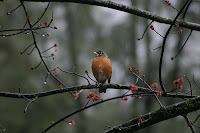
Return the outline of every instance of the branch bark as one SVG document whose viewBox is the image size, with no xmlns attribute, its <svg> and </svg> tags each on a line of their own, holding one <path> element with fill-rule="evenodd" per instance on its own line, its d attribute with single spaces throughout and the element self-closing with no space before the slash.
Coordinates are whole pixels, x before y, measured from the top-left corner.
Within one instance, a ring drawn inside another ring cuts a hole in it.
<svg viewBox="0 0 200 133">
<path fill-rule="evenodd" d="M 139 9 L 135 7 L 132 7 L 124 5 L 109 1 L 95 0 L 23 0 L 21 1 L 34 2 L 68 2 L 84 4 L 93 5 L 104 7 L 105 7 L 121 11 L 135 15 L 139 16 L 140 17 L 146 18 L 159 23 L 170 24 L 170 26 L 173 22 L 173 19 L 167 18 L 162 17 L 156 14 L 154 14 L 150 12 Z M 200 31 L 200 24 L 198 24 L 190 22 L 187 22 L 180 20 L 175 21 L 178 22 L 180 27 L 181 27 L 197 31 Z"/>
<path fill-rule="evenodd" d="M 187 114 L 195 111 L 200 109 L 200 97 L 195 97 L 197 98 L 190 99 L 184 102 L 181 102 L 177 104 L 174 104 L 165 108 L 162 108 L 156 111 L 152 112 L 149 113 L 131 120 L 123 124 L 118 125 L 107 131 L 105 132 L 108 133 L 131 133 L 142 129 L 160 122 L 168 119 L 176 117 L 180 115 L 182 116 L 186 116 Z"/>
</svg>

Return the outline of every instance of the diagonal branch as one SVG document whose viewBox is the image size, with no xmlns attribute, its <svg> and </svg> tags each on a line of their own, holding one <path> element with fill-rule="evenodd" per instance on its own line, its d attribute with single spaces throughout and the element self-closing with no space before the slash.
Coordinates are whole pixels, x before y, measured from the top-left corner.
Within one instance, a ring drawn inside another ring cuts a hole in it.
<svg viewBox="0 0 200 133">
<path fill-rule="evenodd" d="M 160 122 L 172 118 L 179 116 L 184 116 L 191 112 L 193 112 L 200 109 L 200 97 L 196 97 L 196 98 L 191 99 L 184 102 L 181 102 L 177 104 L 174 104 L 165 108 L 160 109 L 156 111 L 148 113 L 142 116 L 138 117 L 120 125 L 114 127 L 106 132 L 107 133 L 131 133 L 142 129 Z"/>
<path fill-rule="evenodd" d="M 104 7 L 105 7 L 121 11 L 128 13 L 145 18 L 149 19 L 153 21 L 155 21 L 159 23 L 169 24 L 172 25 L 173 23 L 173 19 L 165 18 L 147 11 L 139 9 L 135 7 L 132 7 L 124 5 L 109 1 L 95 0 L 23 0 L 21 1 L 38 2 L 68 2 L 84 4 L 93 5 Z M 200 31 L 200 24 L 193 23 L 189 22 L 181 21 L 175 21 L 178 22 L 180 27 L 188 28 L 189 29 L 193 30 Z"/>
<path fill-rule="evenodd" d="M 46 133 L 48 131 L 52 128 L 54 127 L 66 119 L 72 116 L 88 109 L 92 107 L 106 102 L 114 100 L 121 98 L 123 98 L 125 96 L 133 96 L 138 94 L 129 94 L 127 95 L 118 96 L 110 98 L 109 98 L 105 100 L 102 100 L 98 102 L 92 104 L 83 108 L 78 109 L 80 110 L 75 110 L 77 111 L 70 113 L 72 114 L 67 115 L 64 117 L 63 117 L 51 125 L 47 127 L 43 132 L 42 130 L 42 133 Z"/>
</svg>

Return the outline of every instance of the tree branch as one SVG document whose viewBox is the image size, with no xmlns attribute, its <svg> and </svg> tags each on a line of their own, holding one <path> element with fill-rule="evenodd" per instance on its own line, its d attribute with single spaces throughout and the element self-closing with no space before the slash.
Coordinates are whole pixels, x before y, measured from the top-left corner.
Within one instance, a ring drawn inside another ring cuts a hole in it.
<svg viewBox="0 0 200 133">
<path fill-rule="evenodd" d="M 44 97 L 58 94 L 73 91 L 77 91 L 83 89 L 97 89 L 96 85 L 83 85 L 81 86 L 76 86 L 68 87 L 63 89 L 61 88 L 53 90 L 43 92 L 33 93 L 18 93 L 4 92 L 0 92 L 0 97 L 18 98 L 22 98 L 26 97 L 27 98 L 32 99 L 36 97 L 41 98 L 39 97 Z M 162 96 L 164 97 L 181 98 L 191 98 L 198 97 L 194 95 L 192 96 L 179 93 L 164 93 L 166 94 Z M 108 84 L 103 86 L 103 87 L 108 88 L 115 89 L 128 90 L 130 89 L 129 86 L 116 84 Z M 141 87 L 139 87 L 138 90 L 138 92 L 149 92 L 149 89 Z M 155 93 L 158 91 L 154 91 Z"/>
<path fill-rule="evenodd" d="M 123 98 L 125 96 L 133 96 L 138 94 L 126 94 L 128 95 L 124 95 L 110 98 L 106 99 L 107 100 L 102 100 L 98 102 L 92 104 L 84 107 L 78 110 L 76 110 L 76 111 L 69 114 L 64 117 L 63 117 L 57 121 L 46 128 L 42 133 L 46 133 L 48 131 L 52 128 L 59 124 L 59 123 L 72 116 L 88 109 L 92 107 L 106 102 L 114 100 L 121 98 Z"/>
<path fill-rule="evenodd" d="M 187 5 L 189 1 L 186 1 L 182 8 L 181 9 L 173 20 L 172 24 L 171 24 L 166 33 L 164 37 L 162 45 L 160 58 L 159 67 L 159 82 L 161 87 L 164 92 L 166 92 L 166 90 L 163 84 L 162 77 L 162 68 L 163 60 L 165 49 L 165 47 L 168 35 L 170 34 L 170 32 L 179 16 L 180 16 L 182 12 Z"/>
<path fill-rule="evenodd" d="M 155 21 L 159 23 L 170 24 L 170 26 L 173 22 L 173 19 L 165 18 L 160 16 L 147 11 L 142 10 L 135 7 L 132 7 L 124 5 L 109 1 L 95 0 L 23 0 L 21 1 L 36 2 L 66 2 L 79 3 L 83 4 L 94 5 L 98 6 L 105 7 L 121 11 L 135 15 Z M 199 24 L 188 22 L 183 21 L 179 20 L 181 21 L 175 21 L 178 22 L 180 27 L 188 28 L 189 29 L 193 30 L 200 31 L 200 24 Z"/>
<path fill-rule="evenodd" d="M 149 113 L 131 120 L 125 123 L 114 127 L 106 132 L 107 133 L 131 133 L 142 129 L 160 122 L 165 120 L 179 116 L 179 115 L 184 116 L 191 112 L 193 112 L 200 109 L 200 97 L 195 97 L 197 98 L 190 99 L 184 102 L 181 102 L 177 104 L 174 104 L 165 108 L 160 109 L 156 111 L 152 112 Z"/>
</svg>

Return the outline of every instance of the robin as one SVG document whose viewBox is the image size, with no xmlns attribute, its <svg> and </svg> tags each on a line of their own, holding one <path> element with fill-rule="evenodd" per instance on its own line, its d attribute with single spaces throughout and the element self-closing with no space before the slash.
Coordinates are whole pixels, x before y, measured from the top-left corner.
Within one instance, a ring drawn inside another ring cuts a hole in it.
<svg viewBox="0 0 200 133">
<path fill-rule="evenodd" d="M 96 57 L 93 59 L 92 64 L 92 70 L 93 74 L 97 81 L 101 84 L 105 84 L 107 79 L 109 84 L 110 83 L 112 71 L 112 65 L 110 60 L 107 55 L 104 51 L 98 50 L 100 51 L 94 52 L 94 53 Z M 99 88 L 99 92 L 102 93 L 102 92 L 106 93 L 106 88 Z"/>
</svg>

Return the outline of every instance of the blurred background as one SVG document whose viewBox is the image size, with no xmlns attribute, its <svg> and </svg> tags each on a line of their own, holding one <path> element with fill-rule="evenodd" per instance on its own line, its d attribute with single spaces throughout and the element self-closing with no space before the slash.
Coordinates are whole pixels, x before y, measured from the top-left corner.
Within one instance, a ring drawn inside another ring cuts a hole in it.
<svg viewBox="0 0 200 133">
<path fill-rule="evenodd" d="M 54 15 L 54 20 L 51 26 L 56 26 L 58 30 L 50 29 L 38 30 L 36 36 L 37 43 L 41 51 L 45 50 L 57 43 L 58 47 L 52 49 L 43 55 L 48 56 L 55 53 L 55 59 L 49 58 L 44 58 L 50 69 L 58 67 L 71 72 L 75 64 L 79 65 L 75 69 L 77 73 L 84 75 L 87 69 L 92 79 L 91 63 L 94 57 L 93 52 L 99 50 L 104 50 L 112 61 L 113 71 L 111 82 L 126 85 L 134 84 L 136 77 L 128 72 L 128 66 L 134 66 L 140 69 L 146 80 L 149 84 L 158 83 L 158 69 L 160 53 L 160 49 L 152 50 L 162 45 L 163 38 L 158 35 L 150 29 L 148 29 L 143 39 L 138 42 L 137 38 L 141 37 L 146 27 L 152 21 L 143 18 L 118 11 L 101 7 L 70 3 L 56 3 L 51 3 L 47 12 L 40 22 L 50 21 L 53 11 Z M 31 104 L 24 115 L 24 109 L 29 102 L 24 99 L 16 99 L 0 97 L 0 126 L 6 129 L 5 133 L 35 133 L 40 132 L 50 125 L 52 121 L 56 121 L 61 118 L 85 106 L 88 100 L 84 97 L 91 91 L 98 93 L 98 90 L 93 90 L 86 90 L 81 93 L 79 98 L 76 100 L 68 93 L 59 94 L 38 99 Z M 22 56 L 19 51 L 22 51 L 33 42 L 30 34 L 22 34 L 10 37 L 0 37 L 0 91 L 13 92 L 19 92 L 19 86 L 22 93 L 31 93 L 51 90 L 60 88 L 58 83 L 49 76 L 45 85 L 44 80 L 47 72 L 43 65 L 42 65 L 30 72 L 30 66 L 37 66 L 40 61 L 39 55 L 35 49 L 31 55 L 23 54 Z M 74 120 L 76 124 L 73 127 L 66 122 L 62 122 L 48 132 L 51 133 L 62 133 L 66 132 L 79 133 L 91 133 L 89 132 L 101 133 L 113 126 L 123 123 L 140 115 L 159 109 L 159 105 L 154 97 L 143 97 L 140 99 L 130 97 L 128 101 L 118 100 L 109 102 L 96 106 L 67 119 L 67 121 Z M 199 83 L 200 74 L 199 67 L 199 46 L 200 36 L 199 32 L 193 31 L 192 35 L 181 53 L 175 60 L 171 61 L 171 57 L 176 55 L 188 36 L 190 30 L 182 28 L 174 28 L 168 38 L 164 57 L 163 72 L 163 81 L 167 90 L 171 90 L 174 86 L 172 81 L 181 77 L 185 79 L 181 92 L 189 92 L 189 84 L 184 77 L 185 74 L 195 88 L 193 93 L 199 96 L 200 90 L 193 82 L 193 74 L 197 83 Z M 22 7 L 18 9 L 9 16 L 6 11 L 10 11 L 20 4 L 17 0 L 7 0 L 0 3 L 0 30 L 5 29 L 22 28 L 26 21 Z M 163 17 L 170 18 L 174 18 L 177 13 L 174 9 L 166 5 L 165 1 L 150 0 L 152 1 L 141 0 L 139 1 L 135 0 L 132 6 L 131 0 L 113 0 L 114 2 L 119 3 L 155 13 Z M 183 117 L 178 117 L 162 122 L 137 132 L 140 133 L 158 133 L 179 132 L 186 133 L 191 132 L 186 123 Z M 25 2 L 32 24 L 40 17 L 48 3 L 41 3 Z M 58 70 L 54 73 L 68 87 L 78 85 L 86 85 L 87 81 L 79 77 L 63 73 Z M 200 9 L 200 4 L 194 1 L 189 8 L 185 21 L 200 23 L 199 15 Z M 106 94 L 100 94 L 103 99 L 121 95 L 126 91 L 112 89 L 108 89 Z M 156 31 L 164 36 L 169 25 L 162 24 L 154 22 L 153 25 Z M 161 102 L 166 106 L 183 100 L 176 99 L 160 97 Z M 183 2 L 181 1 L 169 1 L 178 9 L 182 8 Z M 194 120 L 200 112 L 199 110 L 189 115 L 189 119 Z M 177 34 L 180 29 L 184 30 L 182 34 Z M 142 82 L 137 85 L 146 87 Z M 49 36 L 41 36 L 47 34 L 48 32 Z M 198 133 L 200 129 L 195 128 Z M 26 51 L 31 51 L 31 48 Z"/>
</svg>

